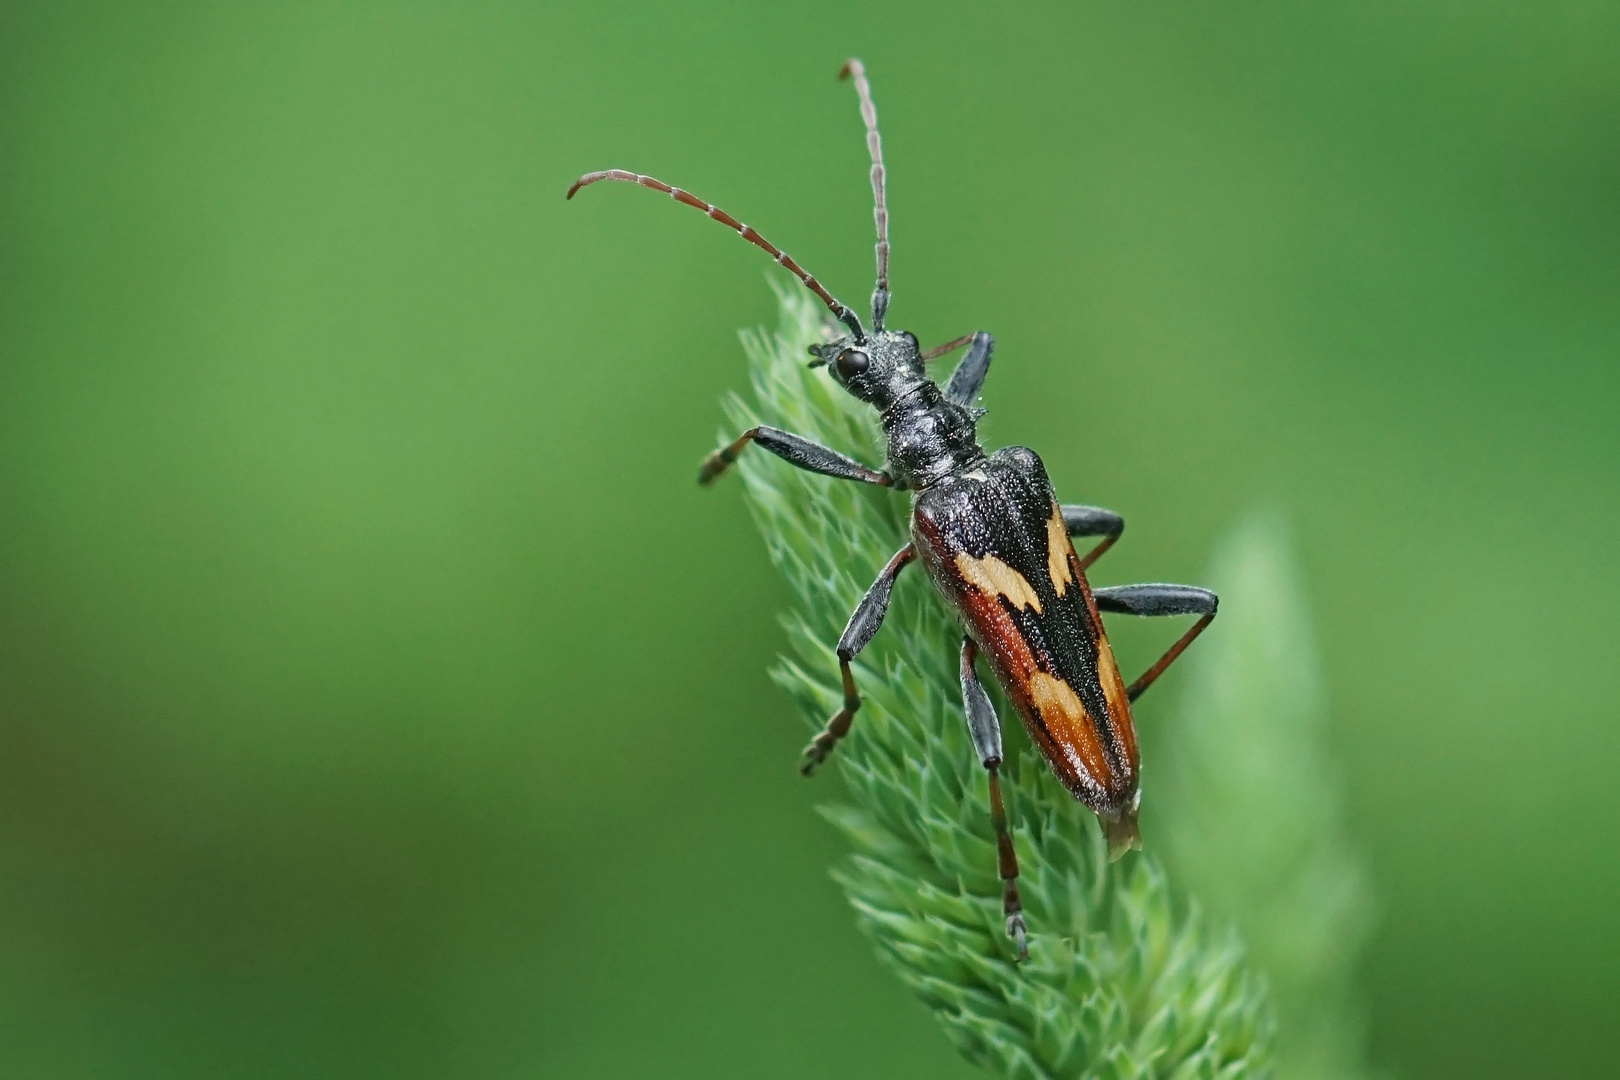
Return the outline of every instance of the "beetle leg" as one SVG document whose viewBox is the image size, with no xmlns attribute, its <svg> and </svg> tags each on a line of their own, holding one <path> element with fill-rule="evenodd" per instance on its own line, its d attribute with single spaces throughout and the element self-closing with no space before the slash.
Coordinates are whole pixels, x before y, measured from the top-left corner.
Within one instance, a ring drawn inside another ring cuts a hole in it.
<svg viewBox="0 0 1620 1080">
<path fill-rule="evenodd" d="M 892 486 L 892 479 L 885 473 L 871 469 L 831 449 L 777 428 L 761 425 L 746 431 L 729 445 L 712 453 L 703 460 L 698 482 L 706 487 L 725 471 L 750 442 L 754 443 L 800 468 L 825 475 L 883 486 Z"/>
<path fill-rule="evenodd" d="M 1103 540 L 1079 560 L 1082 573 L 1119 539 L 1125 526 L 1123 518 L 1115 512 L 1103 508 L 1083 505 L 1062 505 L 1060 509 L 1069 537 L 1103 536 Z"/>
<path fill-rule="evenodd" d="M 807 776 L 831 753 L 836 744 L 849 730 L 855 713 L 862 704 L 855 686 L 850 664 L 876 633 L 886 615 L 894 582 L 903 568 L 917 556 L 914 546 L 908 543 L 887 562 L 850 617 L 836 647 L 844 698 L 843 706 L 806 747 L 799 771 Z"/>
<path fill-rule="evenodd" d="M 994 708 L 974 669 L 977 645 L 971 637 L 964 636 L 960 657 L 960 677 L 968 728 L 975 750 L 988 774 L 989 800 L 998 853 L 998 871 L 1003 884 L 1003 911 L 1006 921 L 1006 934 L 1016 942 L 1018 960 L 1028 959 L 1027 930 L 1023 917 L 1017 884 L 1018 866 L 1000 788 L 998 772 L 1002 759 L 1001 731 Z"/>
<path fill-rule="evenodd" d="M 991 361 L 994 343 L 992 335 L 981 331 L 972 334 L 970 350 L 953 372 L 943 391 L 946 399 L 962 406 L 970 406 L 979 395 Z M 924 359 L 932 359 L 928 354 L 924 354 Z"/>
<path fill-rule="evenodd" d="M 1192 586 L 1165 584 L 1144 584 L 1094 589 L 1093 594 L 1098 610 L 1150 617 L 1195 614 L 1202 616 L 1163 656 L 1127 688 L 1127 698 L 1134 702 L 1170 665 L 1213 620 L 1217 612 L 1218 598 L 1212 591 Z"/>
</svg>

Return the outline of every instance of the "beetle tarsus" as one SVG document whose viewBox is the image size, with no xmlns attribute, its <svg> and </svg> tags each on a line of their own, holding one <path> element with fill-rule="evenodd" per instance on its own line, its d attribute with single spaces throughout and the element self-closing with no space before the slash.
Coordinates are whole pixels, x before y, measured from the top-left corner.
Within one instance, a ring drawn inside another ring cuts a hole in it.
<svg viewBox="0 0 1620 1080">
<path fill-rule="evenodd" d="M 1021 912 L 1014 912 L 1006 917 L 1006 935 L 1015 942 L 1017 951 L 1015 964 L 1030 959 L 1027 944 L 1027 928 Z"/>
<path fill-rule="evenodd" d="M 821 733 L 804 749 L 798 769 L 801 776 L 810 777 L 818 766 L 822 764 L 830 754 L 835 742 Z"/>
<path fill-rule="evenodd" d="M 801 775 L 808 777 L 813 773 L 814 769 L 826 760 L 838 743 L 850 730 L 855 712 L 860 708 L 860 701 L 857 697 L 846 697 L 845 705 L 810 742 L 805 749 L 799 768 Z M 846 685 L 851 685 L 846 678 Z M 846 677 L 849 671 L 845 668 Z"/>
<path fill-rule="evenodd" d="M 814 771 L 829 757 L 836 744 L 836 740 L 823 731 L 804 749 L 799 766 L 799 773 L 807 778 L 813 775 Z"/>
<path fill-rule="evenodd" d="M 727 470 L 734 460 L 734 455 L 730 454 L 728 447 L 709 454 L 701 463 L 698 482 L 701 486 L 708 487 L 721 475 Z"/>
<path fill-rule="evenodd" d="M 1006 922 L 1006 933 L 1017 945 L 1016 963 L 1028 958 L 1027 931 L 1022 915 L 1022 905 L 1017 883 L 1019 872 L 1016 854 L 1001 793 L 998 772 L 1001 760 L 992 756 L 983 762 L 987 772 L 987 783 L 991 815 L 998 855 L 998 872 L 1002 882 L 1002 907 Z M 964 683 L 971 679 L 976 686 L 977 681 L 972 669 L 974 643 L 969 639 L 964 642 L 962 659 Z"/>
<path fill-rule="evenodd" d="M 1022 906 L 1015 878 L 1006 878 L 1003 882 L 1003 913 L 1006 919 L 1006 935 L 1015 942 L 1017 950 L 1016 963 L 1028 959 L 1027 936 L 1027 928 L 1022 915 Z"/>
</svg>

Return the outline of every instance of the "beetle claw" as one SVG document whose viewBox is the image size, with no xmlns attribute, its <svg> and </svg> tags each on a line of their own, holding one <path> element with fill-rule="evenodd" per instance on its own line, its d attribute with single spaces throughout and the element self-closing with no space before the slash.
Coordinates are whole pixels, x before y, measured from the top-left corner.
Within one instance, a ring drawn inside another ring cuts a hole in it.
<svg viewBox="0 0 1620 1080">
<path fill-rule="evenodd" d="M 1016 963 L 1028 960 L 1029 956 L 1027 944 L 1027 928 L 1021 913 L 1013 913 L 1006 918 L 1006 933 L 1008 937 L 1014 940 L 1017 950 Z"/>
<path fill-rule="evenodd" d="M 830 751 L 830 747 L 824 749 L 821 745 L 819 738 L 807 746 L 803 752 L 799 766 L 799 771 L 802 776 L 809 777 L 819 765 L 825 761 Z"/>
</svg>

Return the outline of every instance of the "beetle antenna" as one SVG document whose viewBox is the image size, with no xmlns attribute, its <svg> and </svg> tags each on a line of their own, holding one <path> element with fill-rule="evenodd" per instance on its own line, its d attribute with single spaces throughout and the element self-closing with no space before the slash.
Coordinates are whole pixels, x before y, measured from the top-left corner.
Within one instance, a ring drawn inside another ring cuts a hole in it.
<svg viewBox="0 0 1620 1080">
<path fill-rule="evenodd" d="M 870 176 L 874 199 L 874 216 L 877 237 L 875 250 L 877 282 L 872 298 L 872 317 L 875 330 L 882 330 L 890 296 L 888 282 L 889 241 L 885 189 L 885 171 L 882 156 L 882 147 L 875 108 L 863 64 L 857 58 L 849 58 L 838 72 L 840 80 L 852 76 L 859 100 L 861 115 L 867 131 L 866 140 L 872 164 Z"/>
<path fill-rule="evenodd" d="M 866 336 L 857 316 L 849 307 L 838 300 L 812 275 L 799 266 L 789 255 L 777 248 L 751 227 L 739 222 L 724 211 L 677 187 L 673 187 L 653 177 L 617 168 L 584 174 L 569 187 L 566 197 L 571 200 L 579 189 L 602 180 L 609 180 L 633 183 L 668 194 L 677 201 L 697 209 L 713 219 L 737 231 L 745 240 L 766 251 L 775 261 L 797 277 L 852 331 L 857 342 L 863 342 Z"/>
<path fill-rule="evenodd" d="M 931 361 L 971 342 L 975 336 L 974 332 L 970 333 L 941 345 L 928 349 L 920 354 L 920 358 L 925 362 Z"/>
</svg>

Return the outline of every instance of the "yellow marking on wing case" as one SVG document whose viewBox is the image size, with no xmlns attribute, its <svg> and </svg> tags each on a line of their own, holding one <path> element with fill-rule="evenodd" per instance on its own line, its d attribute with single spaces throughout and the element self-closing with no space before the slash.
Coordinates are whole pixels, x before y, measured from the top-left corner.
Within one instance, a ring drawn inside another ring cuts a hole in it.
<svg viewBox="0 0 1620 1080">
<path fill-rule="evenodd" d="M 1071 549 L 1066 527 L 1059 507 L 1054 503 L 1052 516 L 1047 523 L 1048 543 L 1048 570 L 1051 581 L 1058 596 L 1064 595 L 1066 587 L 1074 581 L 1071 573 L 1069 556 Z"/>
<path fill-rule="evenodd" d="M 1098 659 L 1098 673 L 1110 713 L 1115 717 L 1129 716 L 1129 704 L 1126 694 L 1126 688 L 1107 640 L 1103 639 L 1100 643 Z"/>
<path fill-rule="evenodd" d="M 1028 676 L 1027 685 L 1030 699 L 1052 737 L 1053 749 L 1063 757 L 1073 772 L 1107 789 L 1114 783 L 1113 771 L 1102 751 L 1094 725 L 1074 690 L 1067 682 L 1044 672 L 1036 671 Z"/>
<path fill-rule="evenodd" d="M 1070 724 L 1079 724 L 1086 718 L 1085 710 L 1073 689 L 1064 681 L 1044 672 L 1036 671 L 1029 676 L 1030 697 L 1043 717 L 1051 719 L 1061 718 Z"/>
<path fill-rule="evenodd" d="M 964 552 L 958 552 L 955 563 L 963 578 L 986 594 L 1003 596 L 1017 608 L 1031 607 L 1038 615 L 1042 610 L 1039 599 L 1029 582 L 1016 570 L 993 555 L 975 558 Z"/>
</svg>

